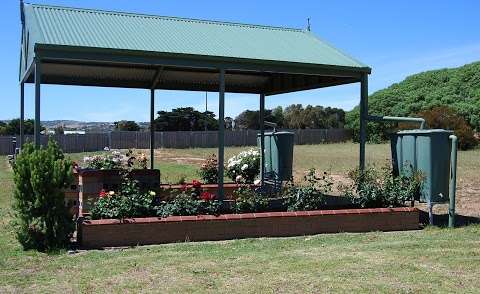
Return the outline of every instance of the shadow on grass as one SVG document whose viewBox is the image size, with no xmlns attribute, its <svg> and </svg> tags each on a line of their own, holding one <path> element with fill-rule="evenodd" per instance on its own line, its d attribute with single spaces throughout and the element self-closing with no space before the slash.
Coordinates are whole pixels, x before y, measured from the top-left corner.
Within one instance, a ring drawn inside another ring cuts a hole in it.
<svg viewBox="0 0 480 294">
<path fill-rule="evenodd" d="M 471 224 L 479 224 L 480 222 L 480 218 L 478 217 L 466 216 L 457 214 L 455 217 L 455 227 L 460 227 L 467 226 Z M 435 226 L 444 227 L 448 227 L 448 214 L 434 214 L 433 217 L 433 221 Z M 429 219 L 428 212 L 422 211 L 420 211 L 420 223 L 427 225 L 429 224 Z"/>
</svg>

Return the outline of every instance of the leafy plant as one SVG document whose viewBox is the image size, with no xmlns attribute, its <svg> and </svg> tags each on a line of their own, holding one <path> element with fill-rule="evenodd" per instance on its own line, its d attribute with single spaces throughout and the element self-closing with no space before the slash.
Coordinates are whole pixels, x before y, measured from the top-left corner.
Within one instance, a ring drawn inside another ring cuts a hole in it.
<svg viewBox="0 0 480 294">
<path fill-rule="evenodd" d="M 65 205 L 64 189 L 72 183 L 72 163 L 65 159 L 56 142 L 50 140 L 46 148 L 36 148 L 30 143 L 24 145 L 22 151 L 13 164 L 15 186 L 13 207 L 16 217 L 14 224 L 16 228 L 16 237 L 25 249 L 35 249 L 41 251 L 49 251 L 65 247 L 68 243 L 74 228 L 74 224 Z"/>
<path fill-rule="evenodd" d="M 456 136 L 458 137 L 459 149 L 463 150 L 467 150 L 472 148 L 476 146 L 478 142 L 474 135 L 472 128 L 468 124 L 463 117 L 456 113 L 452 108 L 445 106 L 439 106 L 419 113 L 418 116 L 423 117 L 426 121 L 429 128 L 439 128 L 444 129 L 453 130 Z"/>
<path fill-rule="evenodd" d="M 447 105 L 455 111 L 459 116 L 463 117 L 469 126 L 476 131 L 480 131 L 480 62 L 475 62 L 457 68 L 436 70 L 424 72 L 410 76 L 398 83 L 393 84 L 387 88 L 376 92 L 369 96 L 368 101 L 369 113 L 377 115 L 404 116 L 414 116 L 420 112 L 428 110 L 438 106 Z M 380 135 L 383 140 L 387 139 L 387 133 L 396 125 L 369 122 L 367 128 L 367 135 L 368 139 L 378 139 Z M 354 133 L 354 140 L 358 140 L 359 128 L 359 108 L 358 106 L 346 114 L 346 127 L 352 129 Z"/>
<path fill-rule="evenodd" d="M 247 185 L 244 186 L 242 185 L 233 192 L 235 200 L 233 207 L 233 211 L 237 213 L 246 213 L 259 212 L 266 211 L 268 207 L 268 200 L 262 195 L 256 192 L 251 188 Z"/>
<path fill-rule="evenodd" d="M 332 191 L 333 182 L 325 171 L 321 177 L 316 175 L 316 171 L 313 167 L 304 174 L 304 184 L 299 185 L 295 185 L 291 182 L 284 192 L 284 195 L 287 197 L 285 201 L 288 211 L 316 210 L 325 206 L 325 195 Z"/>
<path fill-rule="evenodd" d="M 233 181 L 241 183 L 253 183 L 255 179 L 259 173 L 260 165 L 260 152 L 254 148 L 248 149 L 250 150 L 240 152 L 239 154 L 232 157 L 228 161 L 227 166 L 226 173 Z"/>
<path fill-rule="evenodd" d="M 100 191 L 98 199 L 94 203 L 91 210 L 90 209 L 92 219 L 100 219 L 111 218 L 122 219 L 130 217 L 145 217 L 157 215 L 155 206 L 156 194 L 154 191 L 143 191 L 139 188 L 139 182 L 129 177 L 128 173 L 122 174 L 122 181 L 118 192 L 112 191 L 107 192 L 104 190 Z"/>
<path fill-rule="evenodd" d="M 214 197 L 205 197 L 206 194 L 204 194 L 204 199 L 199 199 L 193 194 L 188 191 L 183 191 L 174 197 L 173 201 L 166 202 L 161 205 L 156 213 L 161 217 L 176 216 L 203 215 L 202 214 L 216 215 L 220 214 L 222 206 L 221 202 L 212 198 Z"/>
<path fill-rule="evenodd" d="M 199 172 L 199 174 L 203 181 L 208 184 L 212 184 L 217 183 L 218 177 L 218 164 L 217 159 L 215 154 L 210 155 L 201 166 Z"/>
<path fill-rule="evenodd" d="M 409 175 L 404 175 L 394 176 L 391 168 L 387 166 L 380 170 L 370 166 L 362 172 L 358 169 L 354 169 L 348 173 L 349 178 L 353 181 L 353 184 L 342 188 L 346 196 L 350 198 L 353 203 L 363 208 L 372 208 L 393 207 L 404 206 L 406 201 L 412 201 L 418 198 L 420 192 L 422 180 L 422 176 L 416 172 Z"/>
</svg>

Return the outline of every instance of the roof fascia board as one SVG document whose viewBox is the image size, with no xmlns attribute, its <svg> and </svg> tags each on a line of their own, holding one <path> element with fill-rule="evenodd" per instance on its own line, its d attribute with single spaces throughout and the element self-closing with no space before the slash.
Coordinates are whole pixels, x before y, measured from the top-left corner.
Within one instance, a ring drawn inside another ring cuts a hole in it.
<svg viewBox="0 0 480 294">
<path fill-rule="evenodd" d="M 81 47 L 59 45 L 39 44 L 35 44 L 35 54 L 46 60 L 66 60 L 85 61 L 101 63 L 119 63 L 158 67 L 159 66 L 169 66 L 192 67 L 216 69 L 221 68 L 228 70 L 243 70 L 261 72 L 271 72 L 342 77 L 361 77 L 362 74 L 371 72 L 371 69 L 367 67 L 351 67 L 284 62 L 263 60 L 209 56 L 138 51 L 103 48 Z"/>
</svg>

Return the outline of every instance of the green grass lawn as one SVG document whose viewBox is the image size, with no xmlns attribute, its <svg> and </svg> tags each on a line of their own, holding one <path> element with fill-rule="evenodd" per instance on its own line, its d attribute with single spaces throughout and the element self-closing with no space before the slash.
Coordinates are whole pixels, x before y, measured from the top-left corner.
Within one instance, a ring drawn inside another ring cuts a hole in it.
<svg viewBox="0 0 480 294">
<path fill-rule="evenodd" d="M 65 293 L 158 292 L 212 292 L 259 293 L 284 292 L 309 293 L 326 292 L 450 292 L 475 293 L 480 289 L 480 225 L 474 225 L 453 229 L 428 228 L 420 231 L 383 233 L 378 232 L 359 234 L 331 234 L 290 238 L 267 238 L 214 242 L 184 243 L 102 251 L 98 250 L 84 251 L 71 255 L 66 253 L 48 254 L 22 250 L 14 237 L 14 233 L 9 225 L 11 218 L 12 171 L 3 157 L 0 166 L 0 293 L 16 293 L 20 292 L 39 293 L 61 292 Z M 313 165 L 321 170 L 330 168 L 333 173 L 345 171 L 356 164 L 358 150 L 354 144 L 334 144 L 311 146 L 296 146 L 296 169 L 304 169 Z M 460 176 L 468 179 L 477 177 L 479 150 L 459 154 Z M 371 145 L 369 149 L 369 161 L 382 164 L 388 154 L 388 145 Z M 210 149 L 168 150 L 170 157 L 202 157 L 212 152 L 211 148 Z M 173 175 L 176 168 L 170 159 L 158 161 L 166 170 L 170 166 Z M 231 154 L 241 149 L 229 148 L 226 153 Z M 182 166 L 177 172 L 186 172 Z M 195 169 L 196 164 L 186 164 Z"/>
</svg>

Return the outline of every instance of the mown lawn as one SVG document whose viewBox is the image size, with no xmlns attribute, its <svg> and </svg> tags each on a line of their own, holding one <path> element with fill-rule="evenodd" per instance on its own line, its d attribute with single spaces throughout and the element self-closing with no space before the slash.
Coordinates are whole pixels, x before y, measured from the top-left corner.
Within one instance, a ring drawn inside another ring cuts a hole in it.
<svg viewBox="0 0 480 294">
<path fill-rule="evenodd" d="M 55 254 L 45 254 L 32 251 L 24 252 L 14 238 L 14 233 L 9 225 L 11 218 L 12 171 L 3 157 L 0 161 L 0 293 L 16 293 L 20 292 L 39 293 L 64 292 L 104 293 L 119 292 L 211 292 L 258 293 L 285 292 L 308 293 L 327 292 L 466 292 L 475 293 L 480 289 L 480 225 L 474 225 L 453 229 L 428 228 L 420 231 L 381 233 L 320 235 L 291 238 L 272 238 L 250 239 L 218 242 L 184 243 L 123 249 L 82 251 L 72 255 L 62 252 Z M 358 151 L 353 143 L 315 146 L 296 146 L 296 169 L 307 168 L 313 165 L 320 169 L 332 167 L 332 172 L 346 171 L 355 164 Z M 460 153 L 461 174 L 463 178 L 474 178 L 479 165 L 475 163 L 479 154 L 477 150 L 470 153 Z M 187 150 L 169 150 L 170 158 L 204 156 L 213 150 L 191 149 Z M 374 145 L 368 148 L 378 148 L 373 156 L 370 152 L 370 161 L 382 164 L 388 154 L 386 145 Z M 315 154 L 318 158 L 306 159 Z M 173 165 L 172 159 L 164 161 Z"/>
</svg>

